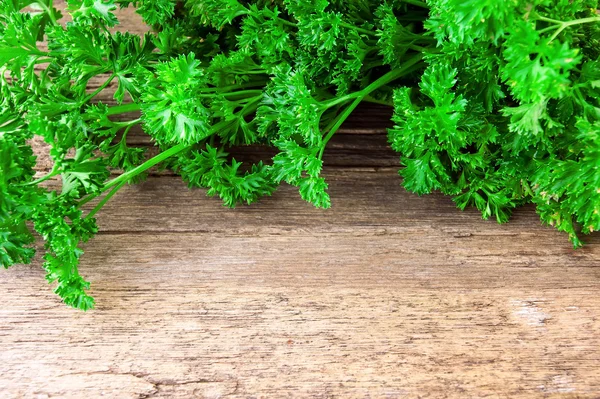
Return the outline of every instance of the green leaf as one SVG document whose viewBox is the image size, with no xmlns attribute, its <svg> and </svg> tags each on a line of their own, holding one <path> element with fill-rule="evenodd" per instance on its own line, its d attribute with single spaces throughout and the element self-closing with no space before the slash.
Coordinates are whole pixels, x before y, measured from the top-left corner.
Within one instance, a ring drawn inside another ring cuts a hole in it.
<svg viewBox="0 0 600 399">
<path fill-rule="evenodd" d="M 29 54 L 27 50 L 20 48 L 8 47 L 4 47 L 0 46 L 0 66 L 4 66 L 9 62 L 16 58 L 23 57 Z"/>
</svg>

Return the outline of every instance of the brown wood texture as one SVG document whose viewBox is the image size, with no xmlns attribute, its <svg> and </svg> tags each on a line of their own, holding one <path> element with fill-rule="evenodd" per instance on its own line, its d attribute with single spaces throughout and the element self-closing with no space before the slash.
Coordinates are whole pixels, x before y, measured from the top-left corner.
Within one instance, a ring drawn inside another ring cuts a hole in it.
<svg viewBox="0 0 600 399">
<path fill-rule="evenodd" d="M 600 398 L 600 235 L 592 235 L 583 249 L 573 250 L 564 235 L 541 225 L 532 206 L 517 210 L 508 225 L 483 220 L 475 210 L 458 211 L 450 199 L 439 195 L 418 197 L 401 189 L 396 155 L 387 147 L 381 126 L 370 135 L 365 128 L 381 121 L 374 111 L 362 109 L 346 127 L 347 134 L 360 124 L 360 133 L 338 135 L 328 150 L 326 173 L 333 202 L 332 210 L 318 210 L 302 201 L 294 188 L 286 186 L 256 205 L 230 210 L 200 190 L 188 190 L 179 178 L 166 174 L 152 175 L 147 182 L 121 190 L 99 215 L 100 234 L 86 245 L 80 271 L 91 281 L 98 308 L 86 313 L 64 307 L 46 283 L 39 262 L 2 271 L 0 291 L 0 398 L 260 398 L 301 397 L 324 398 Z M 252 160 L 254 149 L 241 154 Z M 133 139 L 146 144 L 141 134 Z"/>
</svg>

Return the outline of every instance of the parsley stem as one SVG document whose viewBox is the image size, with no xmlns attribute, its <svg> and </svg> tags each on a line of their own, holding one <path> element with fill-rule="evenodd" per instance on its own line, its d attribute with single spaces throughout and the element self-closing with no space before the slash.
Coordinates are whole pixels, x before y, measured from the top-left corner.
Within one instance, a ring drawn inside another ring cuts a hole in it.
<svg viewBox="0 0 600 399">
<path fill-rule="evenodd" d="M 318 158 L 322 159 L 326 145 L 341 126 L 344 122 L 362 101 L 364 99 L 358 96 L 351 105 L 346 108 L 335 120 L 335 124 L 331 128 L 327 135 L 323 140 L 319 153 Z"/>
<path fill-rule="evenodd" d="M 392 102 L 381 100 L 375 98 L 370 96 L 366 96 L 363 100 L 366 102 L 382 105 L 393 107 L 394 105 Z"/>
<path fill-rule="evenodd" d="M 106 88 L 112 81 L 116 76 L 115 74 L 112 74 L 101 86 L 83 100 L 83 103 L 87 103 Z"/>
<path fill-rule="evenodd" d="M 264 75 L 268 73 L 268 71 L 264 69 L 257 69 L 255 70 L 231 70 L 230 72 L 237 74 L 254 75 Z"/>
<path fill-rule="evenodd" d="M 335 125 L 338 121 L 343 115 L 343 113 L 341 113 L 335 117 L 323 130 L 323 132 L 330 132 Z"/>
<path fill-rule="evenodd" d="M 328 142 L 333 136 L 345 121 L 355 109 L 364 99 L 364 97 L 357 97 L 350 106 L 345 109 L 342 113 L 339 118 L 336 118 L 336 122 L 331 128 L 327 135 L 323 141 L 322 147 L 319 153 L 319 158 L 321 158 L 323 154 L 325 148 Z"/>
<path fill-rule="evenodd" d="M 278 20 L 283 24 L 287 26 L 293 27 L 297 27 L 297 24 L 294 23 L 283 18 L 279 17 L 278 16 Z"/>
<path fill-rule="evenodd" d="M 190 147 L 190 145 L 186 143 L 181 143 L 173 147 L 172 147 L 165 151 L 160 153 L 128 172 L 126 172 L 104 184 L 100 191 L 103 192 L 114 186 L 121 187 L 131 179 L 170 157 Z M 94 199 L 98 195 L 91 195 L 79 201 L 78 207 L 82 206 Z"/>
<path fill-rule="evenodd" d="M 551 23 L 559 25 L 563 24 L 564 22 L 562 21 L 546 17 L 539 15 L 537 15 L 535 19 L 542 21 Z"/>
<path fill-rule="evenodd" d="M 18 185 L 21 186 L 29 186 L 36 185 L 43 182 L 48 180 L 55 176 L 56 176 L 62 173 L 57 163 L 55 163 L 52 170 L 46 175 L 40 178 L 33 181 L 26 183 Z"/>
<path fill-rule="evenodd" d="M 108 116 L 117 115 L 117 114 L 133 112 L 138 111 L 141 109 L 140 105 L 136 103 L 128 103 L 130 104 L 125 104 L 108 108 L 107 113 Z"/>
<path fill-rule="evenodd" d="M 418 45 L 412 44 L 407 46 L 409 47 L 407 48 L 417 51 L 427 53 L 437 53 L 439 52 L 436 48 L 420 46 Z"/>
<path fill-rule="evenodd" d="M 342 21 L 339 25 L 348 29 L 354 30 L 361 33 L 373 36 L 377 36 L 376 32 L 361 28 L 351 24 L 343 22 Z M 298 25 L 297 24 L 284 19 L 280 17 L 279 16 L 279 21 L 283 24 L 287 26 L 293 27 L 297 27 Z"/>
<path fill-rule="evenodd" d="M 194 144 L 180 143 L 160 153 L 133 169 L 105 183 L 99 192 L 104 192 L 110 188 L 117 186 L 109 194 L 108 198 L 105 197 L 106 201 L 103 200 L 102 204 L 103 206 L 114 193 L 131 179 L 167 159 L 187 149 L 191 148 Z M 226 120 L 215 125 L 204 135 L 207 137 L 212 136 L 219 131 L 225 128 L 233 122 L 232 120 Z M 246 105 L 240 114 L 245 115 L 254 112 L 261 97 L 257 97 L 255 101 Z M 90 195 L 79 202 L 78 207 L 82 206 L 94 199 L 98 195 Z M 98 210 L 102 207 L 98 204 Z"/>
<path fill-rule="evenodd" d="M 328 109 L 355 99 L 356 97 L 360 96 L 360 91 L 352 93 L 351 93 L 338 98 L 333 99 L 322 103 L 324 108 Z"/>
<path fill-rule="evenodd" d="M 138 111 L 141 109 L 140 105 L 136 103 L 130 103 L 109 107 L 107 109 L 106 116 L 110 116 Z M 94 118 L 89 114 L 83 116 L 84 120 L 88 120 Z"/>
<path fill-rule="evenodd" d="M 142 164 L 128 172 L 122 174 L 114 179 L 109 181 L 103 186 L 102 191 L 104 191 L 111 187 L 118 185 L 129 180 L 139 174 L 167 159 L 190 147 L 190 144 L 186 143 L 181 143 L 176 145 L 148 160 Z"/>
<path fill-rule="evenodd" d="M 122 128 L 125 127 L 128 129 L 129 129 L 135 125 L 141 123 L 141 118 L 139 118 L 129 121 L 117 122 L 113 122 L 112 121 L 113 125 L 118 126 Z"/>
<path fill-rule="evenodd" d="M 38 58 L 35 62 L 35 64 L 47 63 L 51 63 L 49 62 L 53 61 L 53 58 Z"/>
<path fill-rule="evenodd" d="M 36 2 L 48 16 L 51 21 L 54 25 L 58 25 L 57 19 L 56 18 L 54 14 L 53 6 L 53 2 L 51 0 L 47 6 L 43 0 L 40 1 L 36 1 Z"/>
<path fill-rule="evenodd" d="M 188 143 L 180 143 L 153 157 L 137 167 L 107 182 L 100 191 L 105 191 L 111 187 L 118 185 L 122 182 L 125 181 L 125 182 L 169 158 L 191 147 L 192 145 Z M 205 135 L 207 137 L 212 135 L 231 124 L 233 121 L 222 121 L 211 128 Z"/>
<path fill-rule="evenodd" d="M 589 23 L 600 22 L 600 17 L 590 17 L 588 18 L 584 18 L 570 21 L 566 22 L 562 22 L 560 26 L 556 31 L 551 37 L 549 41 L 549 43 L 553 41 L 562 31 L 571 26 L 576 25 Z"/>
<path fill-rule="evenodd" d="M 226 93 L 221 93 L 222 96 L 227 97 L 235 97 L 239 96 L 254 97 L 258 95 L 262 95 L 263 91 L 264 90 L 243 90 L 241 91 L 234 91 Z M 212 99 L 216 96 L 213 94 L 202 94 L 197 96 L 199 98 L 208 98 Z"/>
<path fill-rule="evenodd" d="M 233 85 L 218 87 L 209 87 L 201 89 L 200 92 L 204 93 L 208 93 L 219 92 L 250 88 L 255 87 L 263 87 L 270 81 L 265 79 L 256 80 L 241 84 Z"/>
<path fill-rule="evenodd" d="M 550 38 L 548 43 L 552 42 L 555 39 L 567 28 L 571 26 L 583 24 L 590 23 L 600 22 L 600 17 L 592 17 L 577 19 L 569 21 L 562 21 L 550 18 L 545 17 L 537 14 L 536 19 L 541 21 L 548 22 L 559 26 L 549 27 L 541 30 L 540 32 L 544 32 L 553 29 L 557 29 L 554 33 Z"/>
<path fill-rule="evenodd" d="M 360 28 L 354 25 L 349 24 L 341 21 L 340 26 L 345 27 L 345 28 L 354 30 L 357 32 L 373 36 L 377 36 L 376 32 L 371 31 L 366 29 Z"/>
<path fill-rule="evenodd" d="M 321 148 L 319 152 L 319 159 L 321 159 L 325 148 L 328 142 L 333 136 L 347 118 L 362 101 L 373 92 L 399 78 L 421 67 L 421 62 L 424 55 L 420 54 L 413 57 L 404 63 L 402 67 L 389 72 L 373 82 L 364 89 L 351 95 L 354 99 L 351 105 L 346 108 L 323 140 Z"/>
<path fill-rule="evenodd" d="M 92 218 L 110 199 L 110 198 L 116 194 L 122 186 L 126 184 L 126 181 L 123 181 L 112 189 L 88 214 L 85 218 Z"/>
<path fill-rule="evenodd" d="M 370 94 L 376 90 L 413 71 L 421 67 L 420 63 L 423 58 L 423 54 L 417 54 L 402 64 L 403 65 L 399 68 L 391 71 L 384 75 L 380 78 L 373 82 L 371 84 L 361 91 L 364 95 L 363 97 Z"/>
<path fill-rule="evenodd" d="M 428 8 L 428 6 L 425 2 L 417 0 L 403 0 L 405 3 L 416 6 L 426 8 Z"/>
<path fill-rule="evenodd" d="M 50 54 L 47 52 L 45 52 L 38 49 L 35 45 L 29 44 L 24 43 L 21 48 L 22 48 L 27 51 L 33 55 L 42 56 L 48 56 L 49 58 Z"/>
<path fill-rule="evenodd" d="M 401 68 L 393 70 L 372 83 L 364 89 L 332 100 L 327 101 L 321 104 L 327 109 L 357 98 L 362 98 L 374 91 L 386 85 L 404 75 L 413 71 L 415 66 L 422 60 L 423 56 L 421 53 L 409 59 Z"/>
</svg>

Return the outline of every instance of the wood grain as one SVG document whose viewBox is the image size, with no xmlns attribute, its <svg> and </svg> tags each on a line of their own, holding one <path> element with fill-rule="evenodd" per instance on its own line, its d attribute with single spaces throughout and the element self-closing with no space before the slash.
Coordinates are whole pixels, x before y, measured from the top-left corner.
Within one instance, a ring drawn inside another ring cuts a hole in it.
<svg viewBox="0 0 600 399">
<path fill-rule="evenodd" d="M 51 293 L 38 266 L 12 268 L 0 281 L 0 342 L 0 396 L 9 397 L 164 397 L 312 397 L 463 398 L 467 397 L 554 398 L 598 398 L 600 390 L 597 365 L 600 358 L 600 237 L 592 236 L 584 250 L 573 251 L 563 235 L 540 225 L 531 207 L 519 210 L 509 225 L 481 220 L 476 212 L 458 212 L 447 198 L 436 196 L 419 198 L 400 189 L 395 171 L 384 169 L 328 169 L 334 208 L 324 212 L 304 204 L 288 186 L 255 206 L 228 210 L 199 190 L 189 191 L 172 176 L 154 177 L 117 195 L 100 217 L 102 233 L 87 245 L 81 271 L 91 279 L 99 308 L 86 314 L 67 309 Z"/>
<path fill-rule="evenodd" d="M 200 190 L 188 190 L 178 177 L 154 173 L 146 183 L 122 189 L 99 214 L 100 234 L 86 246 L 80 270 L 91 281 L 98 308 L 86 313 L 65 308 L 44 281 L 40 262 L 3 271 L 0 286 L 0 398 L 292 398 L 600 398 L 600 235 L 593 234 L 583 249 L 573 250 L 564 235 L 541 225 L 532 206 L 517 210 L 508 225 L 483 220 L 475 210 L 458 211 L 450 199 L 439 195 L 417 197 L 400 188 L 397 156 L 386 146 L 382 113 L 363 108 L 329 146 L 325 163 L 334 208 L 320 211 L 301 201 L 296 190 L 287 185 L 256 205 L 229 210 Z M 260 148 L 239 148 L 235 156 L 251 161 L 269 154 Z M 130 136 L 138 145 L 151 145 L 142 134 Z M 139 22 L 128 22 L 124 29 L 141 30 Z"/>
</svg>

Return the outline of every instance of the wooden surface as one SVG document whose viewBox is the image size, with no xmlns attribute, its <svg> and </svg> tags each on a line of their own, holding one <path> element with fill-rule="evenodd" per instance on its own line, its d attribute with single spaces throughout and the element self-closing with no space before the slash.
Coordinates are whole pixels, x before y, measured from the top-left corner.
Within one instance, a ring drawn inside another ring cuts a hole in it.
<svg viewBox="0 0 600 399">
<path fill-rule="evenodd" d="M 153 176 L 144 184 L 123 189 L 99 215 L 100 234 L 85 247 L 81 270 L 90 280 L 98 309 L 85 313 L 64 307 L 45 282 L 39 262 L 2 271 L 0 287 L 0 398 L 173 398 L 264 398 L 268 397 L 365 398 L 600 398 L 600 235 L 590 236 L 586 247 L 574 252 L 564 235 L 541 225 L 532 207 L 520 208 L 507 226 L 482 220 L 476 211 L 459 212 L 448 198 L 437 195 L 417 197 L 400 188 L 397 156 L 387 148 L 381 126 L 371 135 L 364 128 L 373 125 L 372 110 L 362 110 L 344 132 L 361 125 L 359 134 L 339 134 L 328 149 L 326 173 L 333 202 L 332 210 L 317 210 L 300 200 L 295 189 L 286 186 L 255 206 L 228 210 L 199 190 L 189 191 L 178 178 L 165 174 Z"/>
</svg>

